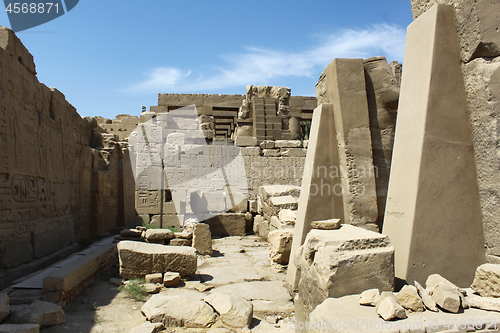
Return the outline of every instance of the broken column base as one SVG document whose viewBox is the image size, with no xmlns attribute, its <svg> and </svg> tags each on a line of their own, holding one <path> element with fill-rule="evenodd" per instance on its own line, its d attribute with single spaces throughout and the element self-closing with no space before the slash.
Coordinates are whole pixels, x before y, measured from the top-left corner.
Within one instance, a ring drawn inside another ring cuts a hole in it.
<svg viewBox="0 0 500 333">
<path fill-rule="evenodd" d="M 326 299 L 330 297 L 341 297 L 347 295 L 358 294 L 366 290 L 376 288 L 382 291 L 392 291 L 394 286 L 394 250 L 387 236 L 349 225 L 343 225 L 339 230 L 318 230 L 314 229 L 309 232 L 298 256 L 298 263 L 301 273 L 298 289 L 298 307 L 296 304 L 296 316 L 306 319 L 313 310 Z"/>
</svg>

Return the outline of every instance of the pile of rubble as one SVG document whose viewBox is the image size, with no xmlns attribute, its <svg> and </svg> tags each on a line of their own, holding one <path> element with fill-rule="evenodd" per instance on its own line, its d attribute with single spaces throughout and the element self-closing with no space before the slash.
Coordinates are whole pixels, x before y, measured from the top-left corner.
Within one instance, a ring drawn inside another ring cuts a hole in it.
<svg viewBox="0 0 500 333">
<path fill-rule="evenodd" d="M 500 265 L 490 264 L 483 264 L 477 268 L 475 278 L 470 288 L 466 289 L 462 289 L 438 274 L 433 274 L 428 277 L 424 288 L 415 280 L 415 286 L 409 285 L 405 285 L 397 294 L 387 291 L 380 293 L 378 289 L 373 289 L 367 290 L 360 295 L 359 305 L 374 306 L 377 313 L 380 317 L 386 321 L 407 318 L 407 313 L 418 312 L 423 312 L 427 310 L 438 312 L 441 310 L 451 313 L 459 313 L 460 310 L 468 309 L 470 307 L 486 310 L 500 312 Z"/>
</svg>

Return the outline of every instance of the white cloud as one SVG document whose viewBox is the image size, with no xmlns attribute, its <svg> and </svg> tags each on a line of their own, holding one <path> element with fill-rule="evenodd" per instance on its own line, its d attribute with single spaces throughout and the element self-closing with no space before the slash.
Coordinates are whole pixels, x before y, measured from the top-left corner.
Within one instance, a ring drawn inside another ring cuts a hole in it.
<svg viewBox="0 0 500 333">
<path fill-rule="evenodd" d="M 284 77 L 318 78 L 325 66 L 335 58 L 367 58 L 373 56 L 385 56 L 389 61 L 396 60 L 402 62 L 404 49 L 405 35 L 405 30 L 398 26 L 383 24 L 378 24 L 366 29 L 354 30 L 343 30 L 339 33 L 321 36 L 319 44 L 301 52 L 291 53 L 256 47 L 246 47 L 246 52 L 223 57 L 224 64 L 215 75 L 209 76 L 203 73 L 199 73 L 197 78 L 193 77 L 190 70 L 183 70 L 173 67 L 161 67 L 150 70 L 147 74 L 148 78 L 144 81 L 133 85 L 129 90 L 155 92 L 163 91 L 176 92 L 211 91 L 218 89 L 253 84 L 266 84 L 273 79 Z"/>
</svg>

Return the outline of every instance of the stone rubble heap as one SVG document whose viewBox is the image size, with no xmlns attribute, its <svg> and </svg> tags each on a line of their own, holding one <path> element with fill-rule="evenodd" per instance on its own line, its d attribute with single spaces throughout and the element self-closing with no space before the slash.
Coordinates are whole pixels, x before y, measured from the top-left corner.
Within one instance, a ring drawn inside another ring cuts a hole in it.
<svg viewBox="0 0 500 333">
<path fill-rule="evenodd" d="M 405 285 L 398 293 L 386 292 L 381 292 L 377 289 L 369 289 L 360 294 L 359 304 L 366 306 L 374 306 L 378 315 L 386 321 L 407 318 L 407 313 L 418 312 L 423 312 L 427 310 L 435 312 L 443 311 L 451 313 L 459 313 L 459 311 L 471 307 L 492 311 L 500 312 L 500 265 L 490 264 L 483 264 L 477 268 L 474 281 L 469 290 L 460 288 L 440 275 L 438 274 L 432 274 L 427 279 L 425 289 L 415 280 L 415 286 Z"/>
</svg>

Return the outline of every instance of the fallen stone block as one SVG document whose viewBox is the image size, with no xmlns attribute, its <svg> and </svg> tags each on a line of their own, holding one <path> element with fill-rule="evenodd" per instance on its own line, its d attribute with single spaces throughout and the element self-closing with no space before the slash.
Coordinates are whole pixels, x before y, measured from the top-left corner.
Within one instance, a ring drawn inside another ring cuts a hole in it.
<svg viewBox="0 0 500 333">
<path fill-rule="evenodd" d="M 198 254 L 203 255 L 212 255 L 212 239 L 209 225 L 204 223 L 199 223 L 194 225 L 193 230 L 193 234 L 192 245 L 195 249 Z"/>
<path fill-rule="evenodd" d="M 271 205 L 279 209 L 287 209 L 296 210 L 298 207 L 298 199 L 292 196 L 286 195 L 287 196 L 271 197 L 270 199 Z"/>
<path fill-rule="evenodd" d="M 144 288 L 145 288 L 147 293 L 152 294 L 156 294 L 160 292 L 161 288 L 161 286 L 154 283 L 147 283 L 143 284 Z"/>
<path fill-rule="evenodd" d="M 169 229 L 148 229 L 145 234 L 145 238 L 149 241 L 160 240 L 169 240 L 173 238 L 174 237 L 173 232 Z"/>
<path fill-rule="evenodd" d="M 20 325 L 12 324 L 2 324 L 4 325 L 0 325 L 0 333 L 39 333 L 40 327 L 38 324 L 18 324 Z"/>
<path fill-rule="evenodd" d="M 62 305 L 69 301 L 76 296 L 80 289 L 92 282 L 97 273 L 101 272 L 110 267 L 116 260 L 117 253 L 115 244 L 110 244 L 97 247 L 97 249 L 83 256 L 79 256 L 79 258 L 60 268 L 51 273 L 43 279 L 43 299 L 49 301 L 58 302 Z"/>
<path fill-rule="evenodd" d="M 424 304 L 422 300 L 417 291 L 416 287 L 408 285 L 406 285 L 397 293 L 396 297 L 400 305 L 404 308 L 413 312 L 423 312 L 425 309 Z"/>
<path fill-rule="evenodd" d="M 416 280 L 414 283 L 420 297 L 421 297 L 425 307 L 431 311 L 436 312 L 438 312 L 437 304 L 436 303 L 432 297 L 429 290 L 428 289 L 424 289 Z"/>
<path fill-rule="evenodd" d="M 310 224 L 312 229 L 331 230 L 335 230 L 340 228 L 341 226 L 341 220 L 339 219 L 332 219 L 328 220 L 318 221 L 314 221 Z"/>
<path fill-rule="evenodd" d="M 203 299 L 214 308 L 218 312 L 223 323 L 231 327 L 240 328 L 249 327 L 253 318 L 253 307 L 252 303 L 240 297 L 236 297 L 221 293 L 211 293 L 207 298 Z"/>
<path fill-rule="evenodd" d="M 175 238 L 186 239 L 192 239 L 193 235 L 192 231 L 184 230 L 181 232 L 174 232 L 174 236 Z"/>
<path fill-rule="evenodd" d="M 117 244 L 120 267 L 120 276 L 127 278 L 142 278 L 151 273 L 178 272 L 181 276 L 195 274 L 197 267 L 197 259 L 195 249 L 190 247 L 167 246 L 156 244 L 151 244 L 139 242 L 123 241 Z"/>
<path fill-rule="evenodd" d="M 488 297 L 472 296 L 467 299 L 467 302 L 470 307 L 482 309 L 484 310 L 500 312 L 500 298 Z"/>
<path fill-rule="evenodd" d="M 179 273 L 175 272 L 167 272 L 164 274 L 163 281 L 164 286 L 168 288 L 173 287 L 178 287 L 180 283 L 181 279 L 181 277 Z"/>
<path fill-rule="evenodd" d="M 293 237 L 293 229 L 282 229 L 269 232 L 267 236 L 268 241 L 270 246 L 270 255 L 272 260 L 277 263 L 285 265 L 288 264 L 290 256 L 291 248 Z"/>
<path fill-rule="evenodd" d="M 207 328 L 214 324 L 218 317 L 211 306 L 203 301 L 199 301 L 193 300 L 179 296 L 168 296 L 159 294 L 153 296 L 142 306 L 141 310 L 143 314 L 152 323 L 161 322 L 167 327 Z"/>
<path fill-rule="evenodd" d="M 438 284 L 443 283 L 448 285 L 454 289 L 458 290 L 460 293 L 461 289 L 462 288 L 460 288 L 451 282 L 440 275 L 438 274 L 432 274 L 431 276 L 430 274 L 426 281 L 426 288 L 432 293 L 434 289 Z"/>
<path fill-rule="evenodd" d="M 392 292 L 384 292 L 380 297 L 377 303 L 376 307 L 376 311 L 379 316 L 386 321 L 389 321 L 395 319 L 403 319 L 407 317 L 405 309 L 399 304 L 397 299 Z"/>
<path fill-rule="evenodd" d="M 0 322 L 2 322 L 10 313 L 10 305 L 9 296 L 6 294 L 0 294 Z"/>
<path fill-rule="evenodd" d="M 359 304 L 361 305 L 376 306 L 378 299 L 380 296 L 380 291 L 377 289 L 370 289 L 361 293 L 360 296 Z"/>
<path fill-rule="evenodd" d="M 454 313 L 458 313 L 461 303 L 460 292 L 448 284 L 441 282 L 434 288 L 432 293 L 432 297 L 438 306 L 444 310 Z"/>
<path fill-rule="evenodd" d="M 192 246 L 192 239 L 187 239 L 175 238 L 171 240 L 170 241 L 169 245 L 174 246 Z"/>
<path fill-rule="evenodd" d="M 482 296 L 485 297 L 500 297 L 500 265 L 496 264 L 484 264 L 479 266 L 476 270 L 474 279 L 471 288 Z"/>
<path fill-rule="evenodd" d="M 298 140 L 276 140 L 275 143 L 275 147 L 278 148 L 302 148 L 302 141 Z"/>
<path fill-rule="evenodd" d="M 295 225 L 295 223 L 297 216 L 297 210 L 283 209 L 279 211 L 278 216 L 279 220 L 283 223 L 289 225 Z"/>
<path fill-rule="evenodd" d="M 147 283 L 161 283 L 163 282 L 163 278 L 162 273 L 155 273 L 153 274 L 147 274 L 145 277 L 146 284 Z"/>
<path fill-rule="evenodd" d="M 63 310 L 61 306 L 48 302 L 40 301 L 39 302 L 35 302 L 15 313 L 12 319 L 12 324 L 37 324 L 41 327 L 45 327 L 59 325 L 65 323 L 65 315 Z"/>
<path fill-rule="evenodd" d="M 388 237 L 383 235 L 350 225 L 343 224 L 339 230 L 322 230 L 312 229 L 307 235 L 299 261 L 301 276 L 298 287 L 299 295 L 304 302 L 306 313 L 310 313 L 316 306 L 320 304 L 328 297 L 339 297 L 347 295 L 359 294 L 365 290 L 377 288 L 382 291 L 393 290 L 394 278 L 394 249 L 391 245 Z"/>
</svg>

